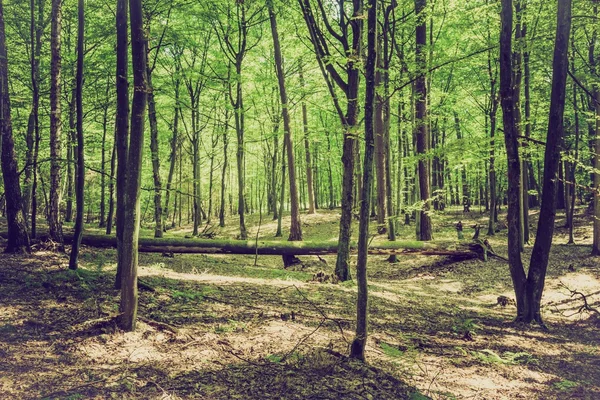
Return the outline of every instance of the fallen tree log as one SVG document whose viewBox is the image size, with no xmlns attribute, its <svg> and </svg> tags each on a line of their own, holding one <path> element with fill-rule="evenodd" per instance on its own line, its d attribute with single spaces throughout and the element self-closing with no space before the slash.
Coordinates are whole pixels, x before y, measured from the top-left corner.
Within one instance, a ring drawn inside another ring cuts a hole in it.
<svg viewBox="0 0 600 400">
<path fill-rule="evenodd" d="M 140 252 L 156 253 L 213 254 L 266 255 L 293 255 L 300 256 L 337 254 L 337 241 L 283 241 L 207 239 L 195 238 L 139 238 L 138 248 Z M 410 255 L 447 256 L 459 260 L 464 260 L 476 258 L 485 259 L 489 256 L 496 256 L 481 240 L 469 242 L 433 241 L 426 242 L 418 241 L 391 241 L 371 242 L 368 252 L 372 255 Z M 82 238 L 82 244 L 93 247 L 104 248 L 116 248 L 116 238 L 112 236 L 86 233 Z M 65 244 L 72 244 L 73 234 L 65 231 L 64 236 Z M 351 245 L 351 252 L 357 252 L 357 245 L 354 241 Z M 45 236 L 43 232 L 39 237 L 42 242 Z M 6 238 L 6 233 L 2 232 L 0 236 Z"/>
<path fill-rule="evenodd" d="M 205 254 L 286 255 L 324 255 L 337 253 L 337 242 L 333 241 L 293 241 L 278 241 L 250 240 L 246 241 L 238 240 L 183 238 L 140 238 L 138 246 L 139 252 L 172 253 Z M 369 254 L 404 254 L 413 255 L 417 254 L 430 255 L 450 256 L 465 259 L 482 257 L 481 244 L 475 243 L 432 242 L 409 241 L 387 241 L 370 243 Z M 84 234 L 82 244 L 93 247 L 110 248 L 116 247 L 116 237 L 102 235 Z M 72 240 L 72 235 L 65 234 L 65 241 L 68 245 Z M 351 246 L 352 251 L 358 250 L 355 242 Z"/>
</svg>

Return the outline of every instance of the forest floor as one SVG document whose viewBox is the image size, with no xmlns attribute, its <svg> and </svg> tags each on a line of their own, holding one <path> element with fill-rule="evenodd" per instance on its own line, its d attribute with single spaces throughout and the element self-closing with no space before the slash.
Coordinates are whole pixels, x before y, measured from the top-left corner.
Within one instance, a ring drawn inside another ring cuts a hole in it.
<svg viewBox="0 0 600 400">
<path fill-rule="evenodd" d="M 332 272 L 336 257 L 302 257 L 305 266 L 285 271 L 278 256 L 186 255 L 140 254 L 140 280 L 147 285 L 140 292 L 138 330 L 128 334 L 115 328 L 120 293 L 113 289 L 116 250 L 83 247 L 81 269 L 68 271 L 68 257 L 41 246 L 28 256 L 0 255 L 0 399 L 426 399 L 600 399 L 600 314 L 600 280 L 600 258 L 590 257 L 591 217 L 578 208 L 575 231 L 576 245 L 566 245 L 566 229 L 557 228 L 543 300 L 544 317 L 550 331 L 514 324 L 515 306 L 498 304 L 498 296 L 514 297 L 507 265 L 502 260 L 449 262 L 443 257 L 404 255 L 397 264 L 388 263 L 385 256 L 370 256 L 368 265 L 370 334 L 366 351 L 367 365 L 345 359 L 354 332 L 356 283 L 331 284 L 312 280 L 317 271 Z M 337 240 L 339 214 L 337 210 L 303 216 L 304 237 L 319 240 Z M 434 216 L 435 238 L 455 238 L 454 224 L 461 218 L 469 239 L 474 222 L 485 224 L 486 216 L 477 212 L 466 215 L 454 208 Z M 506 255 L 506 231 L 489 238 L 496 253 Z M 272 238 L 276 226 L 270 219 L 262 222 L 258 237 Z M 237 232 L 235 219 L 218 236 L 232 238 Z M 414 238 L 414 226 L 402 227 L 398 238 Z M 249 217 L 251 237 L 256 237 L 259 217 Z M 582 295 L 571 295 L 569 289 L 583 293 L 590 309 L 585 310 Z M 527 245 L 523 257 L 527 266 L 532 247 Z M 187 235 L 190 231 L 181 229 L 168 235 Z M 536 210 L 532 210 L 533 228 L 536 221 Z M 565 223 L 559 216 L 557 227 Z"/>
</svg>

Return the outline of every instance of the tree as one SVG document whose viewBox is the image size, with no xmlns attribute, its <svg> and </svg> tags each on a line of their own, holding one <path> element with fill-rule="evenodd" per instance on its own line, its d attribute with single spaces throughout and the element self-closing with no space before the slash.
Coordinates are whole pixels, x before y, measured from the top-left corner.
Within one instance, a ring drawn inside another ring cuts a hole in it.
<svg viewBox="0 0 600 400">
<path fill-rule="evenodd" d="M 334 63 L 329 62 L 333 56 L 329 48 L 329 41 L 315 18 L 315 14 L 310 0 L 298 0 L 301 8 L 318 63 L 321 72 L 344 131 L 344 138 L 342 156 L 343 172 L 342 180 L 341 213 L 339 233 L 339 245 L 336 262 L 335 273 L 339 281 L 345 281 L 351 278 L 349 270 L 349 259 L 355 184 L 355 162 L 358 152 L 356 136 L 359 128 L 358 113 L 358 100 L 360 76 L 359 65 L 362 43 L 362 0 L 352 0 L 352 16 L 347 19 L 343 1 L 339 3 L 340 10 L 337 14 L 337 24 L 339 31 L 335 30 L 326 14 L 324 0 L 316 0 L 317 6 L 326 29 L 330 36 L 338 42 L 345 56 L 345 64 L 346 80 L 338 71 Z M 343 111 L 336 92 L 336 85 L 346 97 L 346 111 Z"/>
<path fill-rule="evenodd" d="M 137 281 L 138 245 L 140 222 L 140 196 L 141 174 L 144 134 L 144 126 L 148 92 L 146 48 L 146 37 L 143 23 L 142 0 L 130 0 L 131 48 L 134 83 L 134 90 L 132 102 L 129 150 L 127 157 L 126 184 L 124 196 L 126 209 L 123 227 L 123 242 L 121 247 L 122 273 L 120 315 L 119 324 L 122 329 L 129 331 L 135 330 L 138 304 Z"/>
<path fill-rule="evenodd" d="M 425 9 L 427 5 L 427 0 L 415 0 L 415 13 L 418 20 L 418 24 L 416 28 L 416 50 L 415 54 L 417 66 L 417 76 L 414 83 L 415 97 L 415 121 L 416 151 L 419 156 L 418 166 L 420 199 L 423 204 L 420 213 L 420 223 L 418 239 L 425 241 L 432 239 L 432 232 L 431 219 L 429 215 L 430 205 L 429 163 L 426 157 L 429 146 L 428 117 L 427 104 L 427 88 L 425 71 L 427 67 L 427 56 L 425 47 L 427 44 L 427 34 Z"/>
<path fill-rule="evenodd" d="M 115 143 L 117 155 L 117 171 L 116 190 L 117 194 L 116 219 L 116 231 L 118 256 L 117 265 L 117 270 L 115 282 L 115 288 L 120 290 L 123 267 L 122 252 L 123 242 L 123 235 L 125 216 L 125 209 L 126 205 L 125 200 L 127 169 L 127 163 L 129 143 L 129 93 L 128 70 L 128 0 L 118 0 L 116 12 L 116 29 L 117 35 L 116 58 L 116 100 Z"/>
<path fill-rule="evenodd" d="M 0 132 L 2 139 L 1 162 L 4 185 L 8 234 L 8 241 L 5 252 L 11 253 L 30 252 L 30 247 L 29 237 L 23 216 L 22 200 L 17 161 L 15 152 L 11 118 L 6 41 L 4 18 L 4 12 L 3 1 L 0 0 Z"/>
<path fill-rule="evenodd" d="M 557 175 L 560 164 L 560 149 L 564 128 L 564 110 L 566 91 L 566 79 L 568 68 L 568 51 L 571 22 L 571 0 L 558 0 L 556 37 L 554 51 L 551 102 L 544 160 L 544 174 L 541 206 L 537 232 L 528 273 L 526 277 L 519 251 L 519 202 L 522 198 L 519 189 L 520 182 L 516 174 L 520 168 L 515 120 L 513 109 L 515 96 L 511 91 L 512 69 L 511 60 L 512 0 L 502 0 L 502 27 L 500 43 L 500 82 L 506 147 L 508 160 L 509 186 L 508 192 L 509 204 L 508 214 L 509 230 L 509 263 L 517 302 L 517 321 L 528 323 L 534 321 L 545 327 L 540 312 L 542 295 L 554 229 L 558 183 Z"/>
<path fill-rule="evenodd" d="M 52 240 L 58 244 L 61 251 L 64 251 L 62 224 L 60 216 L 60 177 L 61 137 L 62 126 L 61 117 L 61 43 L 62 17 L 62 0 L 52 0 L 51 31 L 51 76 L 50 99 L 50 154 L 51 162 L 50 185 L 50 198 L 48 216 L 49 235 Z"/>
<path fill-rule="evenodd" d="M 44 1 L 34 0 L 30 0 L 30 36 L 31 50 L 30 65 L 31 71 L 32 105 L 28 125 L 26 140 L 27 148 L 25 173 L 25 177 L 23 183 L 23 207 L 26 224 L 29 223 L 31 235 L 34 239 L 36 235 L 37 199 L 36 189 L 37 183 L 37 162 L 39 151 L 39 107 L 40 93 L 39 84 L 40 80 L 39 71 L 39 62 L 41 54 L 42 40 L 42 35 L 45 27 L 44 16 Z M 37 21 L 36 18 L 36 5 L 37 7 Z M 31 211 L 31 220 L 29 219 Z"/>
<path fill-rule="evenodd" d="M 306 180 L 307 184 L 308 208 L 308 214 L 314 214 L 316 209 L 315 186 L 313 180 L 313 169 L 312 167 L 309 136 L 308 115 L 307 107 L 304 98 L 307 93 L 302 93 L 303 98 L 302 101 L 302 117 L 304 132 L 304 142 L 306 166 Z M 303 71 L 303 62 L 301 58 L 299 61 L 299 74 L 300 84 L 303 91 L 305 90 L 305 83 Z"/>
<path fill-rule="evenodd" d="M 229 81 L 229 99 L 234 111 L 235 126 L 237 139 L 237 150 L 236 154 L 238 187 L 238 209 L 240 229 L 240 239 L 247 240 L 247 231 L 245 223 L 245 143 L 245 116 L 242 71 L 243 62 L 248 52 L 259 42 L 249 43 L 248 38 L 250 28 L 258 24 L 262 10 L 258 8 L 253 11 L 249 10 L 248 2 L 235 1 L 235 17 L 233 17 L 229 5 L 224 13 L 228 20 L 224 23 L 217 17 L 217 29 L 220 47 L 234 68 L 235 75 Z"/>
<path fill-rule="evenodd" d="M 289 241 L 297 241 L 302 240 L 302 231 L 299 213 L 298 191 L 297 189 L 294 158 L 294 151 L 291 133 L 291 129 L 288 100 L 285 83 L 285 74 L 283 68 L 283 61 L 277 28 L 277 21 L 272 0 L 267 1 L 274 48 L 276 70 L 278 81 L 281 103 L 282 116 L 284 128 L 284 139 L 289 169 L 289 179 L 291 210 L 291 223 Z M 283 260 L 286 267 L 290 266 L 298 261 L 292 256 L 284 256 Z"/>
<path fill-rule="evenodd" d="M 368 0 L 367 59 L 365 71 L 366 84 L 365 107 L 365 149 L 363 175 L 362 198 L 360 209 L 357 270 L 358 295 L 357 300 L 357 321 L 356 334 L 350 348 L 350 357 L 364 361 L 367 335 L 367 313 L 368 291 L 366 270 L 367 266 L 370 214 L 370 195 L 372 183 L 373 163 L 375 148 L 375 101 L 377 46 L 377 0 Z"/>
<path fill-rule="evenodd" d="M 78 257 L 83 231 L 84 199 L 85 174 L 83 124 L 83 86 L 84 64 L 84 43 L 85 21 L 84 0 L 78 0 L 78 25 L 77 58 L 76 87 L 77 129 L 77 143 L 76 188 L 76 217 L 74 235 L 74 239 L 70 256 L 69 269 L 74 270 L 78 268 Z"/>
</svg>

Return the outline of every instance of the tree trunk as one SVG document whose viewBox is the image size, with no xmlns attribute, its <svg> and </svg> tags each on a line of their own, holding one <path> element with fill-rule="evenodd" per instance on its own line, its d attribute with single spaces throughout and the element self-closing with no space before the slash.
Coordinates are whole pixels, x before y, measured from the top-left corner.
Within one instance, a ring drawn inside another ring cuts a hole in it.
<svg viewBox="0 0 600 400">
<path fill-rule="evenodd" d="M 112 233 L 115 203 L 114 194 L 115 185 L 114 184 L 116 168 L 116 140 L 112 147 L 110 166 L 110 176 L 108 188 L 109 196 L 109 205 L 106 223 L 106 234 L 109 235 Z"/>
<path fill-rule="evenodd" d="M 223 137 L 223 152 L 224 156 L 223 161 L 221 179 L 221 194 L 220 199 L 219 222 L 219 226 L 224 228 L 225 224 L 225 217 L 226 177 L 228 165 L 228 149 L 229 141 L 228 137 L 229 123 L 229 112 L 226 107 L 225 114 L 225 123 Z"/>
<path fill-rule="evenodd" d="M 160 160 L 158 134 L 158 124 L 156 114 L 156 105 L 154 93 L 154 88 L 152 82 L 152 71 L 149 66 L 147 70 L 148 88 L 148 118 L 150 126 L 150 145 L 152 165 L 154 189 L 154 220 L 155 224 L 154 233 L 154 237 L 159 238 L 163 236 L 164 229 L 162 203 L 162 183 L 160 175 Z"/>
<path fill-rule="evenodd" d="M 325 132 L 327 143 L 327 161 L 328 183 L 329 203 L 328 208 L 332 211 L 335 207 L 334 187 L 333 182 L 333 175 L 331 161 L 331 143 L 329 131 L 327 128 Z"/>
<path fill-rule="evenodd" d="M 429 215 L 430 205 L 429 164 L 425 157 L 429 147 L 428 123 L 427 100 L 427 92 L 425 72 L 427 64 L 427 58 L 425 46 L 427 45 L 426 32 L 426 18 L 424 10 L 427 4 L 426 0 L 415 0 L 415 14 L 417 15 L 418 23 L 416 30 L 416 58 L 418 73 L 414 86 L 415 90 L 415 119 L 416 151 L 419 158 L 418 164 L 419 182 L 420 199 L 423 204 L 420 213 L 420 230 L 418 239 L 425 241 L 432 239 L 432 232 L 431 219 Z"/>
<path fill-rule="evenodd" d="M 365 149 L 363 175 L 362 198 L 360 209 L 360 215 L 358 244 L 357 277 L 358 294 L 357 299 L 357 320 L 356 333 L 350 349 L 350 357 L 363 361 L 365 360 L 365 350 L 367 338 L 367 317 L 368 301 L 367 268 L 369 239 L 370 207 L 370 195 L 373 171 L 373 161 L 377 139 L 376 134 L 382 135 L 382 131 L 376 132 L 375 109 L 376 95 L 375 91 L 377 83 L 376 75 L 377 59 L 377 0 L 369 0 L 368 13 L 367 48 L 368 53 L 365 72 L 366 83 L 365 106 Z M 380 174 L 383 176 L 383 169 Z M 380 143 L 382 148 L 384 143 Z"/>
<path fill-rule="evenodd" d="M 276 17 L 271 0 L 268 1 L 270 22 L 274 48 L 275 62 L 280 94 L 282 114 L 284 127 L 284 139 L 287 155 L 289 170 L 290 199 L 291 207 L 291 223 L 289 241 L 298 241 L 302 240 L 302 231 L 299 213 L 298 192 L 296 181 L 295 165 L 294 158 L 294 149 L 291 134 L 291 129 L 290 118 L 288 110 L 288 102 L 285 84 L 285 79 L 283 67 L 283 62 L 278 34 Z M 284 256 L 283 260 L 286 267 L 290 266 L 297 261 L 294 256 Z"/>
<path fill-rule="evenodd" d="M 527 280 L 526 295 L 527 312 L 524 317 L 524 322 L 534 321 L 544 326 L 541 315 L 541 301 L 548 262 L 553 236 L 556 211 L 556 200 L 558 185 L 557 176 L 561 160 L 560 149 L 564 132 L 564 111 L 566 92 L 566 81 L 568 69 L 568 50 L 571 25 L 571 0 L 559 0 L 558 5 L 556 37 L 554 51 L 552 88 L 549 119 L 544 162 L 544 174 L 540 214 L 535 242 L 533 248 Z"/>
<path fill-rule="evenodd" d="M 23 207 L 24 217 L 26 225 L 31 224 L 32 229 L 35 225 L 34 221 L 30 221 L 30 212 L 35 215 L 32 209 L 33 200 L 35 196 L 34 191 L 37 166 L 37 153 L 36 149 L 39 142 L 39 100 L 40 96 L 39 89 L 39 63 L 42 45 L 41 40 L 44 28 L 44 1 L 30 0 L 30 38 L 31 58 L 30 62 L 31 68 L 32 105 L 27 132 L 26 141 L 27 146 L 25 176 L 23 183 Z M 38 15 L 36 24 L 35 13 L 36 2 L 38 9 Z M 30 232 L 34 235 L 34 228 Z"/>
<path fill-rule="evenodd" d="M 67 151 L 67 190 L 66 203 L 65 222 L 73 222 L 73 208 L 75 179 L 74 174 L 74 166 L 76 162 L 76 150 L 75 150 L 77 138 L 76 125 L 76 85 L 75 70 L 74 70 L 71 88 L 71 95 L 69 105 L 68 123 L 69 123 Z"/>
<path fill-rule="evenodd" d="M 374 125 L 375 132 L 374 135 L 376 184 L 376 195 L 377 233 L 382 234 L 387 233 L 386 218 L 387 214 L 386 207 L 386 186 L 385 165 L 386 161 L 385 150 L 385 135 L 384 112 L 385 100 L 382 94 L 375 94 Z M 381 70 L 383 67 L 383 61 L 380 54 L 377 60 L 377 68 L 375 72 L 375 85 L 380 88 L 382 84 Z"/>
<path fill-rule="evenodd" d="M 51 74 L 50 97 L 50 157 L 51 161 L 50 174 L 50 194 L 48 216 L 48 223 L 51 240 L 59 244 L 59 251 L 64 251 L 64 247 L 62 235 L 62 223 L 60 217 L 60 177 L 61 135 L 62 126 L 61 119 L 61 41 L 62 17 L 62 0 L 52 0 L 51 33 Z"/>
<path fill-rule="evenodd" d="M 179 74 L 180 72 L 179 63 L 176 63 L 175 80 L 174 79 L 175 89 L 175 104 L 172 129 L 170 160 L 169 171 L 167 180 L 165 202 L 163 218 L 165 227 L 169 216 L 169 204 L 171 195 L 173 179 L 174 175 L 177 158 L 177 151 L 179 136 L 178 138 L 180 106 L 179 104 L 180 98 L 180 81 Z M 171 227 L 175 228 L 175 219 L 173 216 Z M 173 213 L 175 214 L 176 210 L 174 206 Z"/>
<path fill-rule="evenodd" d="M 593 184 L 595 189 L 594 193 L 593 232 L 593 242 L 592 255 L 600 255 L 600 173 L 596 172 L 595 171 Z M 595 113 L 595 121 L 594 160 L 595 169 L 600 169 L 600 91 L 597 86 L 594 91 Z"/>
<path fill-rule="evenodd" d="M 122 255 L 124 254 L 122 250 L 123 240 L 123 231 L 125 216 L 125 209 L 128 205 L 125 202 L 129 140 L 129 92 L 128 69 L 128 0 L 118 0 L 116 12 L 116 23 L 117 41 L 116 56 L 117 60 L 116 71 L 116 95 L 117 99 L 115 129 L 115 144 L 117 153 L 116 208 L 116 225 L 117 251 L 118 257 L 115 284 L 115 289 L 120 289 L 123 266 Z"/>
<path fill-rule="evenodd" d="M 78 33 L 77 48 L 76 93 L 77 133 L 76 182 L 75 188 L 76 194 L 76 217 L 74 233 L 74 238 L 70 255 L 69 269 L 74 270 L 78 268 L 78 259 L 83 230 L 84 197 L 85 175 L 84 150 L 83 123 L 83 96 L 84 52 L 84 35 L 85 23 L 84 0 L 78 0 Z M 106 133 L 106 110 L 104 119 L 105 125 L 103 144 L 104 144 Z M 103 163 L 104 161 L 104 146 L 103 148 Z M 104 164 L 101 169 L 104 170 Z"/>
<path fill-rule="evenodd" d="M 524 292 L 526 280 L 520 253 L 520 209 L 521 187 L 520 172 L 521 164 L 519 159 L 518 146 L 518 133 L 515 118 L 515 99 L 513 94 L 512 47 L 512 23 L 513 17 L 512 0 L 502 0 L 502 10 L 501 15 L 502 27 L 500 39 L 500 95 L 503 113 L 504 133 L 508 164 L 508 187 L 507 191 L 508 203 L 508 251 L 510 271 L 516 297 L 517 309 L 517 318 L 524 316 L 526 311 Z"/>
<path fill-rule="evenodd" d="M 281 186 L 279 202 L 279 206 L 277 224 L 277 228 L 276 232 L 275 237 L 282 237 L 282 220 L 284 209 L 285 197 L 286 175 L 286 141 L 282 145 L 281 170 Z"/>
<path fill-rule="evenodd" d="M 130 140 L 127 164 L 127 173 L 125 199 L 126 209 L 123 229 L 122 262 L 123 262 L 121 300 L 119 324 L 122 330 L 131 331 L 135 330 L 137 313 L 137 279 L 138 245 L 140 222 L 140 196 L 141 174 L 144 134 L 144 126 L 148 92 L 146 48 L 146 39 L 143 24 L 143 14 L 141 0 L 130 0 L 131 47 L 134 83 L 134 91 L 132 103 Z"/>
<path fill-rule="evenodd" d="M 110 78 L 107 82 L 105 97 L 106 102 L 103 106 L 103 132 L 101 150 L 101 184 L 100 207 L 100 216 L 99 227 L 101 228 L 106 226 L 106 174 L 106 145 L 108 126 L 108 110 L 110 97 Z"/>
<path fill-rule="evenodd" d="M 314 214 L 316 207 L 315 203 L 316 203 L 315 193 L 313 179 L 313 174 L 311 158 L 309 135 L 308 121 L 307 108 L 304 99 L 302 102 L 302 117 L 304 133 L 304 142 L 306 166 L 307 195 L 308 197 L 308 214 Z M 300 69 L 299 72 L 300 84 L 303 90 L 305 89 L 305 85 L 302 67 L 302 63 L 301 59 L 299 65 Z"/>
<path fill-rule="evenodd" d="M 8 73 L 8 69 L 3 2 L 0 0 L 0 133 L 2 138 L 1 157 L 1 163 L 4 186 L 8 235 L 7 247 L 4 252 L 11 253 L 30 252 L 30 242 L 23 215 L 22 195 L 19 178 L 18 168 L 13 138 L 10 103 Z"/>
</svg>

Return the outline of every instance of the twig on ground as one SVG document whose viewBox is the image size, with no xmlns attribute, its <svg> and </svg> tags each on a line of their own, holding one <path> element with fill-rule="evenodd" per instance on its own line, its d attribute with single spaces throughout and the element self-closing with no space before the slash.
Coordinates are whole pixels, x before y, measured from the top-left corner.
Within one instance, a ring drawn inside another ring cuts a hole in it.
<svg viewBox="0 0 600 400">
<path fill-rule="evenodd" d="M 107 381 L 109 377 L 106 378 L 82 384 L 72 387 L 65 389 L 59 390 L 42 396 L 40 397 L 44 399 L 47 398 L 52 398 L 62 393 L 66 393 L 80 389 L 84 387 L 93 385 Z"/>
<path fill-rule="evenodd" d="M 571 295 L 571 298 L 575 296 L 579 295 L 583 301 L 583 305 L 579 308 L 578 313 L 581 314 L 584 310 L 590 313 L 595 313 L 599 315 L 600 315 L 600 311 L 599 311 L 595 308 L 590 306 L 587 299 L 586 295 L 579 291 L 575 290 L 573 290 L 568 287 L 561 281 L 559 287 L 562 287 L 569 291 Z"/>
<path fill-rule="evenodd" d="M 320 329 L 326 321 L 326 319 L 322 319 L 322 320 L 318 326 L 312 331 L 307 335 L 302 338 L 291 350 L 282 357 L 280 361 L 283 362 L 296 351 L 296 349 L 306 341 L 306 340 Z"/>
<path fill-rule="evenodd" d="M 320 314 L 321 314 L 324 319 L 333 321 L 338 327 L 340 331 L 342 337 L 344 341 L 348 344 L 349 344 L 349 342 L 346 338 L 344 334 L 343 328 L 341 325 L 339 320 L 334 318 L 329 317 L 324 311 L 313 302 L 309 299 L 307 297 L 297 286 L 293 285 L 294 287 L 301 296 Z"/>
<path fill-rule="evenodd" d="M 176 334 L 179 332 L 178 329 L 166 323 L 161 322 L 150 319 L 145 317 L 139 316 L 138 315 L 138 319 L 143 322 L 158 329 L 168 331 L 174 334 Z"/>
</svg>

